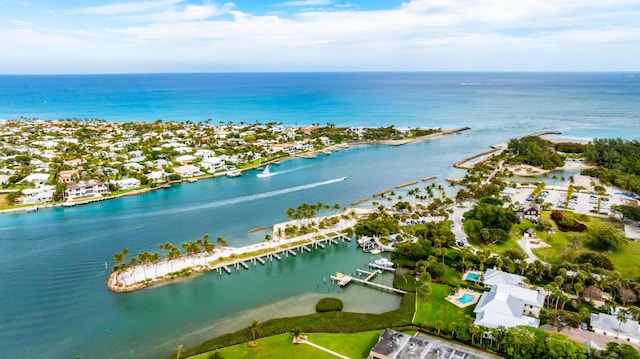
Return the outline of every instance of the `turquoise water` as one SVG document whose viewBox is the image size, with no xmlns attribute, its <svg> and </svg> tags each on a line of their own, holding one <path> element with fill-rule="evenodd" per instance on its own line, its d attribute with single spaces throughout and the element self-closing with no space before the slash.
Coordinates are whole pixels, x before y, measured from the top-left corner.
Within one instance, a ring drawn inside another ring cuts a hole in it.
<svg viewBox="0 0 640 359">
<path fill-rule="evenodd" d="M 468 273 L 466 276 L 466 280 L 477 282 L 479 281 L 480 275 L 476 273 Z"/>
<path fill-rule="evenodd" d="M 474 296 L 469 294 L 465 294 L 460 298 L 459 297 L 458 302 L 462 304 L 466 304 L 471 302 L 474 300 Z"/>
<path fill-rule="evenodd" d="M 0 344 L 6 357 L 69 358 L 155 358 L 169 355 L 179 343 L 187 346 L 248 325 L 250 321 L 312 312 L 318 297 L 335 294 L 344 299 L 346 310 L 383 311 L 397 307 L 400 297 L 353 284 L 342 291 L 324 280 L 337 271 L 351 273 L 372 259 L 348 243 L 228 275 L 206 274 L 190 279 L 129 294 L 115 294 L 107 290 L 104 264 L 125 246 L 133 253 L 156 250 L 159 243 L 169 241 L 177 244 L 209 234 L 226 238 L 231 247 L 260 242 L 268 231 L 248 232 L 286 220 L 286 209 L 304 203 L 348 203 L 399 184 L 436 174 L 450 196 L 457 191 L 443 182 L 446 177 L 460 178 L 463 172 L 452 168 L 452 163 L 516 136 L 544 130 L 559 130 L 572 137 L 614 137 L 637 138 L 640 121 L 640 85 L 635 74 L 209 74 L 195 75 L 23 76 L 0 76 L 0 117 L 100 117 L 111 121 L 164 119 L 229 121 L 281 121 L 286 124 L 333 123 L 345 125 L 471 127 L 469 131 L 443 140 L 399 147 L 367 146 L 351 148 L 312 160 L 300 159 L 283 162 L 271 169 L 280 174 L 257 180 L 255 171 L 234 179 L 226 177 L 186 184 L 142 195 L 69 208 L 43 209 L 36 212 L 0 215 L 0 288 Z M 390 284 L 390 274 L 380 279 Z M 347 175 L 347 181 L 332 181 Z"/>
</svg>

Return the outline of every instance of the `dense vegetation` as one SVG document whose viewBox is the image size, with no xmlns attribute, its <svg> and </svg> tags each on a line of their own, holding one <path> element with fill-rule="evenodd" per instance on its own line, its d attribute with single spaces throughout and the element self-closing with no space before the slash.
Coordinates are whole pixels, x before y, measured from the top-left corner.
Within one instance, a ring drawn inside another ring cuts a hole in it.
<svg viewBox="0 0 640 359">
<path fill-rule="evenodd" d="M 323 298 L 318 301 L 316 305 L 316 312 L 319 313 L 338 311 L 342 311 L 343 307 L 343 303 L 340 299 L 327 297 L 329 298 Z"/>
<path fill-rule="evenodd" d="M 595 139 L 592 144 L 588 147 L 584 154 L 587 161 L 598 166 L 597 168 L 585 169 L 582 173 L 598 178 L 605 183 L 610 183 L 625 189 L 636 193 L 640 193 L 640 141 L 630 141 L 619 139 Z"/>
<path fill-rule="evenodd" d="M 579 143 L 571 142 L 560 142 L 554 144 L 554 149 L 559 152 L 566 153 L 578 154 L 582 153 L 587 149 L 588 145 Z"/>
<path fill-rule="evenodd" d="M 555 152 L 553 143 L 552 143 L 537 136 L 528 136 L 522 138 L 510 140 L 508 144 L 508 152 L 514 156 L 510 161 L 517 163 L 522 163 L 549 170 L 562 166 L 564 164 L 564 160 L 562 156 Z"/>
<path fill-rule="evenodd" d="M 495 244 L 505 242 L 509 237 L 509 233 L 510 229 L 513 224 L 519 223 L 519 219 L 515 213 L 511 210 L 504 208 L 502 200 L 486 197 L 481 199 L 472 209 L 464 214 L 465 221 L 463 226 L 465 231 L 469 237 L 469 240 L 473 243 Z"/>
<path fill-rule="evenodd" d="M 356 235 L 361 236 L 389 236 L 390 234 L 397 233 L 400 231 L 398 220 L 383 211 L 379 212 L 370 213 L 365 220 L 359 221 L 355 228 Z"/>
</svg>

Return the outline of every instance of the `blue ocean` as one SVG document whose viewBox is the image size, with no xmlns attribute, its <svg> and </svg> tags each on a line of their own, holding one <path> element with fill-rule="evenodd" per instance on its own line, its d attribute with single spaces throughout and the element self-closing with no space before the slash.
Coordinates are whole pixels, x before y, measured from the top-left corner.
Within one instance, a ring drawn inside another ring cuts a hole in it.
<svg viewBox="0 0 640 359">
<path fill-rule="evenodd" d="M 99 119 L 115 122 L 129 121 L 256 122 L 281 122 L 286 125 L 333 124 L 341 126 L 470 127 L 468 131 L 441 140 L 397 147 L 379 145 L 351 147 L 319 158 L 287 160 L 271 169 L 277 175 L 261 180 L 251 171 L 236 179 L 222 178 L 200 181 L 142 195 L 69 208 L 44 209 L 35 213 L 0 214 L 0 289 L 0 341 L 2 356 L 44 358 L 153 358 L 169 356 L 179 344 L 188 347 L 215 336 L 245 327 L 253 321 L 313 312 L 316 300 L 329 294 L 344 299 L 345 310 L 379 312 L 396 308 L 399 297 L 369 288 L 355 286 L 339 290 L 326 279 L 337 271 L 350 273 L 373 259 L 348 243 L 223 275 L 213 273 L 129 294 L 116 294 L 107 290 L 105 263 L 126 246 L 133 253 L 158 250 L 158 243 L 191 241 L 208 233 L 212 238 L 223 237 L 234 247 L 262 241 L 272 224 L 286 220 L 286 209 L 304 203 L 350 203 L 396 185 L 429 176 L 438 176 L 436 182 L 444 184 L 448 195 L 454 195 L 456 189 L 445 184 L 445 177 L 462 177 L 462 172 L 451 167 L 453 163 L 511 138 L 541 131 L 560 131 L 564 136 L 577 138 L 614 137 L 640 140 L 640 73 L 245 73 L 225 74 L 90 75 L 76 76 L 0 76 L 0 118 Z M 347 181 L 334 181 L 346 175 Z"/>
</svg>

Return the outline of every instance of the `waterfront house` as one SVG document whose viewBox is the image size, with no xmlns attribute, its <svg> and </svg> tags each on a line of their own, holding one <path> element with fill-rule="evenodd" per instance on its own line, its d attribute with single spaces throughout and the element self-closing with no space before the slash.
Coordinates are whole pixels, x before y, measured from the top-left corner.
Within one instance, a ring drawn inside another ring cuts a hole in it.
<svg viewBox="0 0 640 359">
<path fill-rule="evenodd" d="M 210 172 L 214 172 L 219 169 L 223 168 L 225 165 L 225 163 L 221 158 L 213 156 L 214 157 L 210 157 L 204 158 L 201 162 L 201 166 L 205 168 Z"/>
<path fill-rule="evenodd" d="M 590 324 L 593 331 L 597 334 L 609 336 L 636 344 L 640 344 L 640 327 L 637 321 L 629 319 L 625 322 L 621 323 L 617 316 L 601 313 L 591 313 L 590 318 Z"/>
<path fill-rule="evenodd" d="M 91 180 L 87 182 L 71 183 L 67 184 L 64 195 L 66 198 L 70 200 L 78 198 L 83 198 L 94 197 L 109 193 L 108 189 L 101 181 Z"/>
<path fill-rule="evenodd" d="M 140 182 L 138 179 L 134 178 L 125 178 L 120 180 L 115 181 L 115 184 L 120 187 L 119 188 L 124 190 L 138 188 L 140 187 Z"/>
<path fill-rule="evenodd" d="M 38 188 L 32 189 L 25 189 L 22 191 L 22 195 L 21 199 L 23 204 L 30 204 L 46 202 L 51 202 L 56 187 L 48 185 L 46 186 L 42 186 Z"/>
<path fill-rule="evenodd" d="M 476 316 L 475 325 L 491 328 L 495 328 L 499 326 L 512 327 L 523 325 L 538 327 L 539 323 L 538 315 L 544 303 L 545 296 L 533 290 L 522 287 L 524 277 L 499 271 L 494 269 L 488 269 L 483 276 L 483 284 L 492 289 L 488 292 L 483 293 L 474 310 Z"/>
<path fill-rule="evenodd" d="M 188 178 L 191 177 L 197 176 L 202 174 L 202 173 L 198 167 L 191 165 L 185 165 L 174 168 L 174 172 L 182 177 Z"/>
</svg>

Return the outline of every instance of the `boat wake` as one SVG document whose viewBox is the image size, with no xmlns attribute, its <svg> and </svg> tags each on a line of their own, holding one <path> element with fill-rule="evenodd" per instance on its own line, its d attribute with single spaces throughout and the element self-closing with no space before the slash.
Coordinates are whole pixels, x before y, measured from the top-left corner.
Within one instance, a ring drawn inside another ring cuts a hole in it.
<svg viewBox="0 0 640 359">
<path fill-rule="evenodd" d="M 165 210 L 155 211 L 140 214 L 141 217 L 164 215 L 174 215 L 180 213 L 185 213 L 220 207 L 257 200 L 267 198 L 273 197 L 289 193 L 311 189 L 317 187 L 328 185 L 346 180 L 346 177 L 339 178 L 297 186 L 261 193 L 226 199 L 192 206 L 174 208 Z"/>
</svg>

